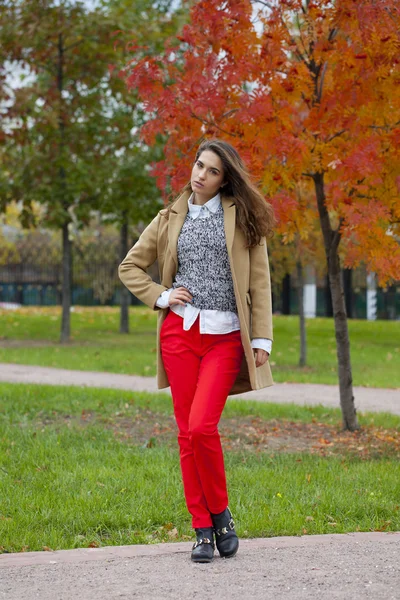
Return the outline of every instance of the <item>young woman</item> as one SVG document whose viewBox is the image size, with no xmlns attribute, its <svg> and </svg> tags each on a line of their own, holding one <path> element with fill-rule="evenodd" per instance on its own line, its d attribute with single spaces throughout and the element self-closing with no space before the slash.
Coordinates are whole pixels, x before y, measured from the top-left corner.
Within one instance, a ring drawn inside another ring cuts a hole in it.
<svg viewBox="0 0 400 600">
<path fill-rule="evenodd" d="M 196 534 L 191 557 L 194 562 L 211 562 L 214 552 L 214 535 L 220 557 L 232 557 L 237 553 L 239 542 L 229 508 L 223 456 L 218 430 L 218 425 L 228 395 L 273 385 L 268 360 L 272 343 L 272 319 L 269 269 L 266 240 L 273 226 L 273 210 L 254 185 L 237 151 L 227 142 L 215 139 L 203 142 L 197 151 L 190 180 L 176 200 L 159 212 L 142 234 L 119 267 L 119 276 L 128 289 L 144 303 L 158 312 L 157 344 L 158 360 L 158 388 L 171 387 L 175 416 L 177 424 L 181 468 L 186 502 Z M 161 284 L 156 284 L 145 271 L 158 258 Z"/>
</svg>

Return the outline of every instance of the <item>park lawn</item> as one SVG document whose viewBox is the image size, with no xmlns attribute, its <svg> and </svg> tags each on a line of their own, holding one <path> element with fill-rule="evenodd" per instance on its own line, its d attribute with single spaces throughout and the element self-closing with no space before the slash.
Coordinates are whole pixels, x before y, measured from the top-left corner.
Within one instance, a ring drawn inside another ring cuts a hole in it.
<svg viewBox="0 0 400 600">
<path fill-rule="evenodd" d="M 185 507 L 179 467 L 175 427 L 171 411 L 171 400 L 168 396 L 110 390 L 0 384 L 0 552 L 12 552 L 186 540 L 193 539 L 189 516 Z M 240 537 L 247 537 L 400 530 L 400 464 L 398 458 L 400 447 L 400 417 L 384 414 L 360 415 L 362 430 L 355 433 L 341 432 L 339 411 L 325 408 L 267 404 L 230 399 L 221 422 L 221 433 L 225 454 L 231 505 Z"/>
<path fill-rule="evenodd" d="M 156 371 L 156 313 L 144 306 L 130 308 L 131 334 L 121 336 L 118 332 L 120 310 L 116 307 L 91 308 L 75 307 L 72 316 L 72 339 L 70 344 L 62 345 L 58 343 L 60 323 L 60 307 L 27 307 L 14 311 L 0 311 L 0 362 L 5 362 L 117 373 L 154 376 Z M 336 349 L 333 320 L 325 318 L 307 319 L 308 366 L 301 368 L 297 367 L 299 352 L 298 318 L 294 316 L 274 316 L 274 342 L 271 363 L 275 382 L 325 383 L 337 384 Z M 377 387 L 400 387 L 400 321 L 381 321 L 349 320 L 354 385 Z"/>
</svg>

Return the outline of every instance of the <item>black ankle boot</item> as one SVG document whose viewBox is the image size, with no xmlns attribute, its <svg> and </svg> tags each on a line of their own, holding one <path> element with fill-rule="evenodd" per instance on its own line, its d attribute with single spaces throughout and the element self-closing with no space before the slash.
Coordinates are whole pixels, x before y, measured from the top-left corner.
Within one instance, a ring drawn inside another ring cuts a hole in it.
<svg viewBox="0 0 400 600">
<path fill-rule="evenodd" d="M 213 528 L 212 527 L 208 528 L 195 528 L 196 536 L 196 541 L 193 546 L 191 556 L 192 561 L 202 563 L 209 563 L 213 559 L 215 546 L 214 541 Z"/>
<path fill-rule="evenodd" d="M 237 553 L 239 545 L 239 540 L 235 531 L 234 526 L 235 525 L 228 507 L 221 513 L 211 515 L 214 527 L 217 548 L 221 557 L 227 558 L 232 557 Z"/>
</svg>

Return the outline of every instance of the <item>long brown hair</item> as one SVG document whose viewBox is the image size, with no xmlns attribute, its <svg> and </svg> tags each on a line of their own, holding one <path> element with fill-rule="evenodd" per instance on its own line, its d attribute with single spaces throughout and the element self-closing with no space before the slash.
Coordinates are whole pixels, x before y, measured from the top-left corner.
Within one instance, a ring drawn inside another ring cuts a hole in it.
<svg viewBox="0 0 400 600">
<path fill-rule="evenodd" d="M 237 213 L 237 223 L 246 238 L 247 247 L 253 247 L 260 243 L 262 237 L 271 235 L 275 221 L 272 206 L 267 202 L 251 179 L 250 175 L 238 152 L 232 145 L 225 141 L 217 139 L 204 140 L 198 148 L 194 162 L 196 162 L 203 151 L 209 150 L 218 155 L 223 165 L 225 185 L 220 190 L 221 196 L 231 196 L 236 205 Z M 168 219 L 170 209 L 185 191 L 193 191 L 189 180 L 174 201 L 168 205 L 163 212 Z"/>
</svg>

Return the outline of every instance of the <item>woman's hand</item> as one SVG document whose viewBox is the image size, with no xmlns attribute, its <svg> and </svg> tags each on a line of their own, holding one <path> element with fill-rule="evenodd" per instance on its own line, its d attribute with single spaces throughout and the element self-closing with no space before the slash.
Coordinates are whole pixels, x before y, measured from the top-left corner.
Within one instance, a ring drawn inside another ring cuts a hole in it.
<svg viewBox="0 0 400 600">
<path fill-rule="evenodd" d="M 266 363 L 269 358 L 269 353 L 262 349 L 256 348 L 254 350 L 254 354 L 256 362 L 256 367 L 262 366 L 265 362 Z"/>
<path fill-rule="evenodd" d="M 171 291 L 169 298 L 169 305 L 177 304 L 184 305 L 188 302 L 191 302 L 193 298 L 190 292 L 185 287 L 181 286 Z"/>
</svg>

